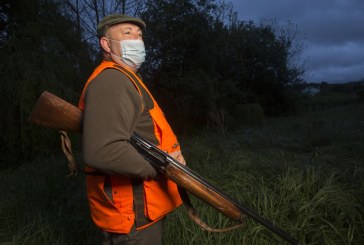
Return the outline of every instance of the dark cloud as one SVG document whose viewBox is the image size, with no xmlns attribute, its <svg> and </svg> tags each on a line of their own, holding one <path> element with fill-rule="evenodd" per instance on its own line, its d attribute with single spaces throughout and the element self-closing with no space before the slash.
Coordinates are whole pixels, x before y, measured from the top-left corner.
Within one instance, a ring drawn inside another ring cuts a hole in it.
<svg viewBox="0 0 364 245">
<path fill-rule="evenodd" d="M 318 82 L 323 80 L 331 82 L 342 82 L 363 79 L 364 77 L 364 0 L 322 0 L 318 1 L 312 0 L 278 0 L 274 1 L 270 0 L 235 0 L 231 1 L 241 20 L 252 20 L 257 23 L 263 22 L 264 20 L 275 19 L 279 24 L 284 25 L 289 21 L 294 23 L 305 38 L 306 42 L 306 47 L 302 55 L 301 59 L 306 61 L 305 66 L 306 74 L 305 79 L 311 82 Z"/>
</svg>

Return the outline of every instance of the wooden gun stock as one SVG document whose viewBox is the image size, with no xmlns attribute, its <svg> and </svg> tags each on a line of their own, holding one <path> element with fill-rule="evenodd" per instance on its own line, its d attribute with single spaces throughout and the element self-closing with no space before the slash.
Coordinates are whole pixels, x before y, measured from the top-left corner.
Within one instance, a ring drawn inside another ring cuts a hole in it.
<svg viewBox="0 0 364 245">
<path fill-rule="evenodd" d="M 291 237 L 286 233 L 271 223 L 227 196 L 200 176 L 165 153 L 157 148 L 147 141 L 134 134 L 131 138 L 130 143 L 138 150 L 140 154 L 176 184 L 205 202 L 226 216 L 240 223 L 246 215 L 258 222 L 283 238 L 292 244 L 299 244 L 297 240 Z M 60 130 L 78 132 L 82 132 L 82 112 L 80 109 L 66 101 L 46 91 L 41 94 L 28 119 L 30 123 L 41 126 Z M 161 164 L 155 164 L 160 160 Z"/>
<path fill-rule="evenodd" d="M 44 91 L 38 99 L 34 106 L 32 111 L 28 118 L 28 122 L 36 125 L 55 129 L 67 131 L 77 132 L 81 132 L 82 120 L 82 111 L 78 108 L 70 103 L 66 101 L 47 91 Z"/>
</svg>

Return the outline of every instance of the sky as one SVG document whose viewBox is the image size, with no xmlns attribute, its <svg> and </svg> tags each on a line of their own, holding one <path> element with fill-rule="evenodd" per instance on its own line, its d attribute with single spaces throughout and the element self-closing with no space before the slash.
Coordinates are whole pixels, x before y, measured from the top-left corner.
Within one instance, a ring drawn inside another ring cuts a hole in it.
<svg viewBox="0 0 364 245">
<path fill-rule="evenodd" d="M 304 79 L 308 82 L 320 82 L 325 81 L 331 83 L 340 83 L 350 81 L 356 81 L 364 79 L 364 0 L 229 0 L 233 5 L 234 9 L 238 14 L 238 19 L 242 21 L 252 20 L 257 24 L 263 23 L 269 20 L 273 19 L 281 26 L 287 26 L 288 21 L 292 22 L 297 28 L 304 41 L 304 46 L 303 51 L 298 59 L 303 65 L 305 72 Z"/>
</svg>

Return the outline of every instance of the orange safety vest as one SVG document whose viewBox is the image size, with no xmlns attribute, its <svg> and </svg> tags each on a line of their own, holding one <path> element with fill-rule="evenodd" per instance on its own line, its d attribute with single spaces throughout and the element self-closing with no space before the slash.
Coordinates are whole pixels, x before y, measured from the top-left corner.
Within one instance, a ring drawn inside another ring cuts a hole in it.
<svg viewBox="0 0 364 245">
<path fill-rule="evenodd" d="M 119 233 L 129 233 L 134 223 L 135 215 L 133 208 L 133 197 L 132 182 L 130 178 L 123 176 L 111 175 L 110 180 L 112 188 L 113 198 L 113 203 L 104 191 L 104 187 L 105 175 L 87 175 L 86 179 L 87 183 L 87 194 L 92 218 L 96 226 L 105 231 Z M 136 229 L 141 229 L 150 225 L 159 220 L 177 207 L 183 203 L 180 197 L 175 183 L 163 177 L 156 180 L 147 180 L 143 181 L 144 193 L 145 214 L 152 222 Z M 84 99 L 86 88 L 93 79 L 104 70 L 108 68 L 116 69 L 125 74 L 136 87 L 140 95 L 142 95 L 138 88 L 134 79 L 143 86 L 150 95 L 154 104 L 154 108 L 149 111 L 154 123 L 155 134 L 160 144 L 159 148 L 167 152 L 171 152 L 180 150 L 177 139 L 165 118 L 162 111 L 144 84 L 132 71 L 120 66 L 113 62 L 107 61 L 103 61 L 94 71 L 86 83 L 80 98 L 79 105 L 80 110 L 84 110 Z"/>
</svg>

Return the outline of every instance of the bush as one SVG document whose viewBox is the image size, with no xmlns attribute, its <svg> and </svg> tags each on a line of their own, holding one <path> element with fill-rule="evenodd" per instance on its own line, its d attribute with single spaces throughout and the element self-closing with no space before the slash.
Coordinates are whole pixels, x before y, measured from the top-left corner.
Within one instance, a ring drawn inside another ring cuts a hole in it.
<svg viewBox="0 0 364 245">
<path fill-rule="evenodd" d="M 363 88 L 359 90 L 358 89 L 357 94 L 358 98 L 360 102 L 364 102 L 364 88 Z"/>
<path fill-rule="evenodd" d="M 234 115 L 235 123 L 239 126 L 243 125 L 248 126 L 262 126 L 265 117 L 263 109 L 261 105 L 257 103 L 251 103 L 247 104 L 241 104 L 237 105 L 235 111 Z"/>
<path fill-rule="evenodd" d="M 228 111 L 226 109 L 222 108 L 218 109 L 214 106 L 209 110 L 208 116 L 208 120 L 207 121 L 208 127 L 219 133 L 224 134 L 228 131 L 230 124 L 230 115 Z"/>
</svg>

